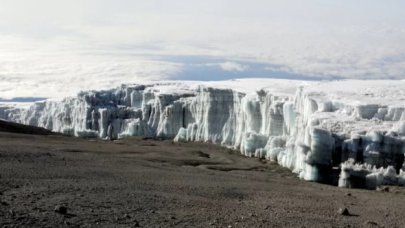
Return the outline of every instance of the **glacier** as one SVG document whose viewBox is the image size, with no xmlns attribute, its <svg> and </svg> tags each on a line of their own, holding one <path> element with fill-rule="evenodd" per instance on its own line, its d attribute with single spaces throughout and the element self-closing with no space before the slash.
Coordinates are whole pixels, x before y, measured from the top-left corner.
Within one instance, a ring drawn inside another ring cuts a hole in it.
<svg viewBox="0 0 405 228">
<path fill-rule="evenodd" d="M 117 139 L 134 136 L 142 136 L 172 139 L 177 142 L 199 141 L 219 144 L 239 151 L 246 156 L 270 160 L 290 169 L 303 180 L 330 183 L 343 187 L 350 187 L 374 189 L 384 184 L 405 185 L 404 159 L 405 147 L 405 88 L 405 81 L 369 81 L 353 80 L 314 82 L 276 79 L 239 79 L 229 81 L 207 82 L 179 81 L 164 81 L 147 83 L 140 85 L 123 85 L 118 88 L 100 91 L 83 91 L 76 96 L 62 99 L 37 102 L 27 108 L 21 108 L 0 106 L 0 118 L 24 124 L 43 127 L 53 131 L 80 137 L 108 139 Z"/>
</svg>

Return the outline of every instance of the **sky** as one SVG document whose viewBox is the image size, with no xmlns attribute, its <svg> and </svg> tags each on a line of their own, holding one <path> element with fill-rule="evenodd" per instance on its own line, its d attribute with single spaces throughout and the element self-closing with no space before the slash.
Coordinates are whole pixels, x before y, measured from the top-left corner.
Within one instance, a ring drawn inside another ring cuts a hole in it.
<svg viewBox="0 0 405 228">
<path fill-rule="evenodd" d="M 397 0 L 251 0 L 208 0 L 202 1 L 186 0 L 0 0 L 0 98 L 5 99 L 20 97 L 54 98 L 73 95 L 82 90 L 111 88 L 123 84 L 157 80 L 222 80 L 235 78 L 258 77 L 283 78 L 304 80 L 359 79 L 405 79 L 405 1 Z"/>
</svg>

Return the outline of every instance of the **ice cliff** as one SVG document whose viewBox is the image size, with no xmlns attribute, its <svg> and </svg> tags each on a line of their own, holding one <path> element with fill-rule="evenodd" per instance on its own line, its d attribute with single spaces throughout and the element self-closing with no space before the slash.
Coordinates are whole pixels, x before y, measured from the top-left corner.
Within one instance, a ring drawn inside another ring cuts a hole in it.
<svg viewBox="0 0 405 228">
<path fill-rule="evenodd" d="M 81 137 L 97 137 L 105 139 L 114 139 L 132 136 L 144 136 L 172 138 L 176 141 L 201 141 L 219 144 L 239 150 L 246 156 L 257 157 L 274 161 L 298 174 L 301 179 L 312 181 L 334 183 L 342 187 L 357 187 L 374 189 L 381 184 L 405 184 L 404 162 L 405 144 L 405 89 L 405 81 L 355 81 L 307 82 L 267 79 L 247 79 L 218 82 L 159 82 L 142 85 L 126 85 L 112 90 L 82 92 L 76 96 L 57 101 L 38 102 L 26 109 L 0 108 L 0 117 L 20 123 L 43 127 L 55 131 Z"/>
</svg>

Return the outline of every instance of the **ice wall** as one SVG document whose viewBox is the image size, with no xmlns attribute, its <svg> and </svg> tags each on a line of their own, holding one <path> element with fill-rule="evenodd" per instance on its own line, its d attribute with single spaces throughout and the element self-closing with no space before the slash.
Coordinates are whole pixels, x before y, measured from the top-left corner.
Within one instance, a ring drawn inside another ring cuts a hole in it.
<svg viewBox="0 0 405 228">
<path fill-rule="evenodd" d="M 143 85 L 123 86 L 113 90 L 81 92 L 77 97 L 66 98 L 60 101 L 49 101 L 36 103 L 28 109 L 15 111 L 0 110 L 1 117 L 21 123 L 42 127 L 67 134 L 82 137 L 96 137 L 104 139 L 114 139 L 132 136 L 143 136 L 172 138 L 176 141 L 199 141 L 216 143 L 239 150 L 245 156 L 262 158 L 274 161 L 298 174 L 303 180 L 334 183 L 342 187 L 358 187 L 375 189 L 380 184 L 405 184 L 403 168 L 405 148 L 405 107 L 400 103 L 384 102 L 384 99 L 374 100 L 361 94 L 362 88 L 350 92 L 337 90 L 340 85 L 328 84 L 311 84 L 274 81 L 273 86 L 248 92 L 236 89 L 228 89 L 224 86 L 187 84 L 162 83 Z"/>
</svg>

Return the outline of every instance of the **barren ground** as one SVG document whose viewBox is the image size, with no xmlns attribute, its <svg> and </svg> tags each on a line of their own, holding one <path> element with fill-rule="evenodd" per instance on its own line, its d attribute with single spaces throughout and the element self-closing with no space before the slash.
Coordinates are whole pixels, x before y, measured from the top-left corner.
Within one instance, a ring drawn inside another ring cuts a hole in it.
<svg viewBox="0 0 405 228">
<path fill-rule="evenodd" d="M 54 135 L 42 136 L 0 132 L 0 225 L 4 227 L 197 227 L 394 227 L 405 227 L 405 189 L 390 186 L 389 192 L 384 192 L 350 189 L 341 189 L 337 187 L 301 181 L 289 171 L 274 164 L 258 160 L 241 157 L 238 153 L 218 146 L 200 143 L 175 144 L 170 141 L 160 141 L 135 138 L 112 142 L 80 139 Z M 56 213 L 54 209 L 56 205 L 67 206 L 67 214 Z M 351 216 L 338 215 L 337 210 L 343 207 L 348 207 Z"/>
</svg>

